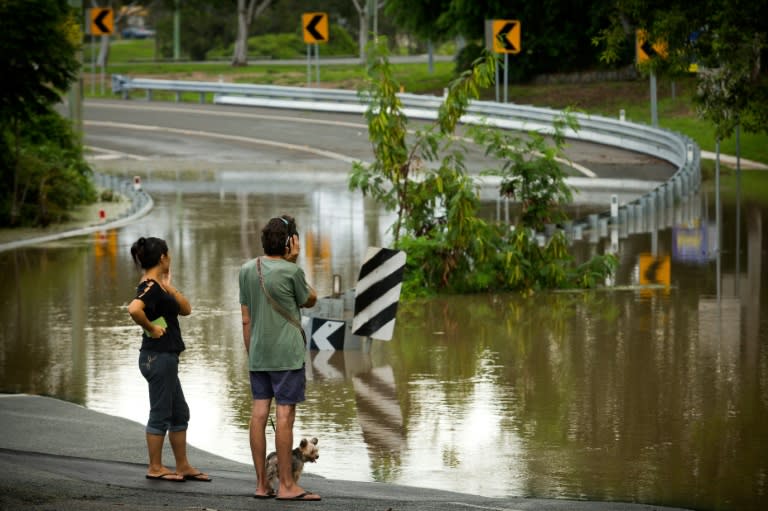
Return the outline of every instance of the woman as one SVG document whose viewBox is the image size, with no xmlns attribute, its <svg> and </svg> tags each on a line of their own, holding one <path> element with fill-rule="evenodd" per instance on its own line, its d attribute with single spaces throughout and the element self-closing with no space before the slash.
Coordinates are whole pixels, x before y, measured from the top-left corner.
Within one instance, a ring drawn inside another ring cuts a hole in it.
<svg viewBox="0 0 768 511">
<path fill-rule="evenodd" d="M 186 316 L 191 313 L 191 305 L 184 295 L 171 284 L 171 260 L 166 242 L 161 239 L 152 237 L 146 238 L 142 237 L 131 246 L 131 256 L 143 273 L 135 297 L 128 306 L 129 315 L 143 330 L 139 362 L 140 371 L 149 385 L 150 412 L 145 431 L 149 458 L 147 479 L 176 482 L 193 481 L 211 481 L 210 477 L 193 467 L 187 458 L 186 447 L 186 433 L 189 417 L 189 411 L 178 376 L 179 354 L 185 349 L 178 320 L 179 315 Z M 167 432 L 176 462 L 175 472 L 162 465 L 162 449 Z"/>
</svg>

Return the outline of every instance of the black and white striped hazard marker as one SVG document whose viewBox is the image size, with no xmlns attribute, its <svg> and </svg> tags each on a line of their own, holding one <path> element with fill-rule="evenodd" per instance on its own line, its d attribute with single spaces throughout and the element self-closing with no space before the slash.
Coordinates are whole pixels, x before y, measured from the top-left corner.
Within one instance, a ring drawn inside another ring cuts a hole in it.
<svg viewBox="0 0 768 511">
<path fill-rule="evenodd" d="M 359 336 L 366 336 L 379 340 L 391 340 L 393 335 L 396 313 L 401 289 L 406 257 L 406 252 L 384 248 L 369 247 L 361 269 L 355 291 L 355 302 L 352 333 Z"/>
</svg>

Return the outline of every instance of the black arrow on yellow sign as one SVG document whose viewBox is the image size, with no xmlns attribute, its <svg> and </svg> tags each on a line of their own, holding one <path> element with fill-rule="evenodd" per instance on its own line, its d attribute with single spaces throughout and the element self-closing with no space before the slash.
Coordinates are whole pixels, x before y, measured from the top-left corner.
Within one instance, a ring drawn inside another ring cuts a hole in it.
<svg viewBox="0 0 768 511">
<path fill-rule="evenodd" d="M 317 25 L 321 22 L 324 16 L 320 14 L 316 14 L 318 15 L 313 16 L 311 20 L 307 26 L 306 29 L 311 36 L 317 41 L 321 41 L 325 40 L 324 35 L 320 33 L 317 29 Z"/>
<path fill-rule="evenodd" d="M 656 50 L 650 42 L 646 40 L 641 44 L 641 48 L 644 53 L 651 59 L 659 55 Z"/>
<path fill-rule="evenodd" d="M 87 28 L 90 35 L 107 35 L 112 34 L 114 23 L 114 14 L 112 8 L 93 8 L 88 10 L 87 18 L 90 19 L 90 24 Z"/>
<path fill-rule="evenodd" d="M 651 254 L 639 254 L 639 284 L 642 286 L 650 286 L 660 285 L 668 287 L 671 282 L 671 274 L 670 255 L 656 257 Z"/>
<path fill-rule="evenodd" d="M 650 263 L 645 270 L 644 274 L 644 278 L 646 282 L 653 283 L 658 283 L 659 281 L 657 274 L 662 265 L 662 261 L 658 259 L 653 259 Z"/>
<path fill-rule="evenodd" d="M 111 14 L 111 10 L 102 10 L 94 17 L 93 22 L 96 31 L 103 34 L 111 32 L 111 28 L 105 24 L 106 18 Z"/>
<path fill-rule="evenodd" d="M 521 50 L 520 40 L 521 26 L 520 21 L 516 20 L 492 20 L 493 47 L 493 51 L 497 53 L 507 53 L 518 54 Z"/>
<path fill-rule="evenodd" d="M 648 33 L 644 30 L 641 29 L 636 31 L 636 47 L 637 63 L 643 63 L 655 58 L 666 58 L 668 51 L 666 40 L 658 40 L 654 43 L 652 45 L 648 39 Z"/>
<path fill-rule="evenodd" d="M 302 15 L 302 22 L 304 30 L 304 40 L 306 44 L 324 43 L 328 43 L 328 18 L 327 13 L 306 13 Z"/>
<path fill-rule="evenodd" d="M 515 52 L 519 50 L 514 44 L 507 36 L 516 28 L 517 22 L 507 22 L 498 33 L 497 36 L 502 45 L 502 47 L 510 52 Z"/>
</svg>

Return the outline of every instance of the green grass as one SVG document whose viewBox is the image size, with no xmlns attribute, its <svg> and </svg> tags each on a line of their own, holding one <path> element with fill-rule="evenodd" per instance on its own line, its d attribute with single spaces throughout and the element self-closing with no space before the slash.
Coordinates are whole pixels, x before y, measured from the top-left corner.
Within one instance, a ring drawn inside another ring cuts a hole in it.
<svg viewBox="0 0 768 511">
<path fill-rule="evenodd" d="M 140 61 L 150 61 L 155 59 L 155 39 L 142 39 L 138 40 L 132 39 L 113 39 L 110 44 L 110 54 L 109 58 L 110 62 L 119 62 L 124 63 Z M 83 46 L 83 57 L 85 62 L 90 64 L 93 48 L 89 42 Z M 96 55 L 98 54 L 100 43 L 96 41 L 95 45 Z"/>
</svg>

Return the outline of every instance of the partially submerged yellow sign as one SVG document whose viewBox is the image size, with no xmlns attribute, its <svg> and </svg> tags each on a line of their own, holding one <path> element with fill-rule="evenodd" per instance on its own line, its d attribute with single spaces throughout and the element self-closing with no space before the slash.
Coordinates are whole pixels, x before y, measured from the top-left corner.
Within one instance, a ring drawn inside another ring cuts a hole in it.
<svg viewBox="0 0 768 511">
<path fill-rule="evenodd" d="M 669 286 L 671 282 L 671 263 L 669 255 L 656 257 L 651 254 L 645 253 L 639 255 L 639 285 L 658 285 Z"/>
</svg>

